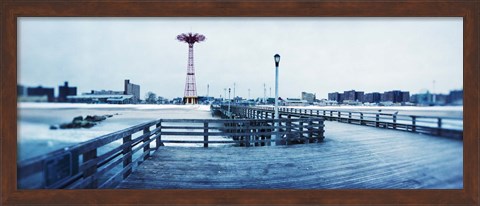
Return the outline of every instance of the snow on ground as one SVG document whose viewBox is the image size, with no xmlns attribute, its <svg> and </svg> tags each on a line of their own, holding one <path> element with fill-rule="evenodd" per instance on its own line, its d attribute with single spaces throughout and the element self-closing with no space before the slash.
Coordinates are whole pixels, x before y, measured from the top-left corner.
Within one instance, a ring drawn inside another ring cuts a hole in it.
<svg viewBox="0 0 480 206">
<path fill-rule="evenodd" d="M 17 125 L 18 131 L 18 154 L 19 160 L 42 154 L 74 144 L 82 142 L 136 125 L 150 121 L 161 119 L 212 119 L 209 105 L 122 105 L 100 104 L 44 103 L 18 103 L 18 121 Z M 64 123 L 71 122 L 74 117 L 92 115 L 104 115 L 109 114 L 113 116 L 91 128 L 65 129 L 50 129 L 50 125 L 58 125 Z M 212 137 L 211 140 L 223 140 L 223 138 Z M 178 136 L 174 139 L 185 139 Z M 184 144 L 183 146 L 193 146 Z"/>
<path fill-rule="evenodd" d="M 211 106 L 207 105 L 167 105 L 145 104 L 97 104 L 75 103 L 42 103 L 22 102 L 18 102 L 18 109 L 105 109 L 137 109 L 141 110 L 156 109 L 193 109 L 203 111 L 209 111 Z"/>
</svg>

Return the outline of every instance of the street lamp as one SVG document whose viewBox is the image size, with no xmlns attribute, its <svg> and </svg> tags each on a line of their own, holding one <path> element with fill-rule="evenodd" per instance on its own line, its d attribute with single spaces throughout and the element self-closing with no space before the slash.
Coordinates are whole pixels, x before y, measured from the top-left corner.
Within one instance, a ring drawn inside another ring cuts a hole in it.
<svg viewBox="0 0 480 206">
<path fill-rule="evenodd" d="M 279 117 L 278 108 L 278 70 L 280 60 L 280 56 L 279 54 L 275 54 L 274 56 L 275 64 L 275 102 L 274 112 L 275 110 L 275 117 L 274 117 L 276 121 L 275 124 L 275 129 L 276 133 L 275 138 L 275 143 L 279 145 L 280 139 L 278 135 L 279 130 L 278 127 L 279 123 L 278 121 Z"/>
<path fill-rule="evenodd" d="M 226 90 L 228 89 L 224 88 L 224 98 L 226 98 Z M 226 99 L 222 99 L 224 103 L 224 101 Z"/>
<path fill-rule="evenodd" d="M 229 88 L 228 90 L 229 94 L 228 99 L 229 97 L 228 104 L 228 112 L 229 118 L 231 116 L 230 113 L 230 106 L 231 98 L 230 97 L 231 89 Z"/>
</svg>

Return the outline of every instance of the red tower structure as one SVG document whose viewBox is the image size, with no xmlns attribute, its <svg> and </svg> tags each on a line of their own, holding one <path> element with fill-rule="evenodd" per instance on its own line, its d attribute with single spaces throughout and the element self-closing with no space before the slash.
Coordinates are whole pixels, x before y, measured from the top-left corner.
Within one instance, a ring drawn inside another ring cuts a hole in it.
<svg viewBox="0 0 480 206">
<path fill-rule="evenodd" d="M 184 42 L 188 43 L 189 47 L 188 61 L 187 72 L 185 87 L 184 94 L 184 98 L 183 100 L 184 104 L 197 104 L 198 100 L 196 88 L 195 71 L 194 67 L 193 46 L 195 43 L 200 42 L 205 40 L 205 36 L 197 33 L 194 34 L 190 33 L 184 34 L 186 33 L 183 33 L 179 35 L 178 34 L 177 38 L 180 42 Z"/>
</svg>

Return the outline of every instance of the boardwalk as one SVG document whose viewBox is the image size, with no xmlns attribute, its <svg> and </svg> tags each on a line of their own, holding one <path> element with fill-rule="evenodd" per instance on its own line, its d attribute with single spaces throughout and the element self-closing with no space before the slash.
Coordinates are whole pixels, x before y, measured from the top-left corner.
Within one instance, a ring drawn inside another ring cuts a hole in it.
<svg viewBox="0 0 480 206">
<path fill-rule="evenodd" d="M 383 189 L 390 188 L 394 189 L 429 188 L 458 189 L 463 187 L 463 142 L 458 140 L 399 131 L 353 125 L 334 122 L 325 122 L 325 139 L 323 143 L 289 146 L 264 147 L 198 148 L 162 147 L 116 188 L 147 189 L 176 188 L 180 189 L 197 188 L 250 188 L 255 189 L 278 188 L 312 189 L 316 188 L 325 189 L 336 188 Z"/>
</svg>

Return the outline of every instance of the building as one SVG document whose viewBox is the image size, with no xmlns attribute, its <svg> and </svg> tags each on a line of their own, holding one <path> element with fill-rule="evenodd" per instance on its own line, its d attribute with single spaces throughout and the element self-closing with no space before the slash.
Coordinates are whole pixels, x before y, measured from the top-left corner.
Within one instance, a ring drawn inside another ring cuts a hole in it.
<svg viewBox="0 0 480 206">
<path fill-rule="evenodd" d="M 133 95 L 133 102 L 131 103 L 138 103 L 140 100 L 140 86 L 129 82 L 131 81 L 127 79 L 126 81 L 125 79 L 124 89 L 124 93 L 122 94 L 129 95 Z"/>
<path fill-rule="evenodd" d="M 82 93 L 85 95 L 91 94 L 94 95 L 124 95 L 124 91 L 120 91 L 104 90 L 91 90 L 91 92 L 89 93 Z"/>
<path fill-rule="evenodd" d="M 392 91 L 388 91 L 390 92 L 384 92 L 381 96 L 381 102 L 393 102 L 394 100 L 394 96 Z"/>
<path fill-rule="evenodd" d="M 328 96 L 328 100 L 333 101 L 337 101 L 335 102 L 339 103 L 343 102 L 343 94 L 336 92 L 332 92 L 334 93 L 329 93 Z"/>
<path fill-rule="evenodd" d="M 335 101 L 339 103 L 346 102 L 363 102 L 364 100 L 364 93 L 363 91 L 359 91 L 352 90 L 348 91 L 344 91 L 344 94 L 336 92 L 328 94 L 328 100 L 331 101 Z"/>
<path fill-rule="evenodd" d="M 388 91 L 384 92 L 381 96 L 381 101 L 384 102 L 401 103 L 410 101 L 410 97 L 409 92 L 405 92 L 398 90 L 394 90 L 392 91 Z"/>
<path fill-rule="evenodd" d="M 93 94 L 85 94 L 73 96 L 67 96 L 67 101 L 74 103 L 81 103 L 100 104 L 106 104 L 104 103 L 113 104 L 131 104 L 133 101 L 133 95 L 113 94 L 95 94 L 91 93 Z"/>
<path fill-rule="evenodd" d="M 356 90 L 355 95 L 355 101 L 362 102 L 364 102 L 364 93 L 363 91 L 359 91 L 357 92 Z"/>
<path fill-rule="evenodd" d="M 362 102 L 375 103 L 379 103 L 381 100 L 381 94 L 378 92 L 371 92 L 373 93 L 368 93 L 364 95 L 364 101 Z"/>
<path fill-rule="evenodd" d="M 410 102 L 410 93 L 405 91 L 403 91 L 402 94 L 402 102 Z"/>
<path fill-rule="evenodd" d="M 77 87 L 69 87 L 68 83 L 69 82 L 65 81 L 63 86 L 59 86 L 59 92 L 58 101 L 61 102 L 66 102 L 67 100 L 67 96 L 76 96 L 77 94 Z"/>
<path fill-rule="evenodd" d="M 409 92 L 397 90 L 389 91 L 383 93 L 375 92 L 369 93 L 365 93 L 362 91 L 348 90 L 350 91 L 344 91 L 344 93 L 333 92 L 328 94 L 328 101 L 335 101 L 339 103 L 348 104 L 353 104 L 357 105 L 359 103 L 378 103 L 382 102 L 401 103 L 410 102 L 410 96 Z"/>
<path fill-rule="evenodd" d="M 25 96 L 27 95 L 27 91 L 26 87 L 25 87 L 21 85 L 17 85 L 17 96 Z"/>
<path fill-rule="evenodd" d="M 355 94 L 356 94 L 355 90 L 352 90 L 348 91 L 344 91 L 343 95 L 344 95 L 343 101 L 355 101 L 356 99 Z"/>
<path fill-rule="evenodd" d="M 67 95 L 66 98 L 67 102 L 77 103 L 104 104 L 135 104 L 139 102 L 139 86 L 132 84 L 127 86 L 128 80 L 126 80 L 125 88 L 128 89 L 128 93 L 136 93 L 138 96 L 131 94 L 125 94 L 127 90 L 123 91 L 103 90 L 93 90 L 89 93 L 84 93 L 80 95 Z M 65 85 L 68 86 L 68 84 Z"/>
<path fill-rule="evenodd" d="M 37 86 L 39 87 L 28 87 L 27 90 L 27 95 L 29 96 L 33 96 L 37 97 L 46 96 L 48 102 L 53 102 L 54 100 L 54 88 L 45 88 L 41 86 Z"/>
<path fill-rule="evenodd" d="M 444 94 L 434 94 L 435 98 L 435 102 L 432 104 L 437 105 L 446 105 L 448 100 L 448 96 L 450 95 Z"/>
<path fill-rule="evenodd" d="M 275 104 L 275 98 L 267 98 L 266 102 L 268 103 L 266 104 Z"/>
<path fill-rule="evenodd" d="M 410 99 L 410 102 L 414 103 L 418 105 L 433 105 L 433 95 L 428 91 L 424 92 L 426 93 L 421 93 L 412 95 Z"/>
<path fill-rule="evenodd" d="M 306 100 L 310 105 L 314 103 L 315 99 L 315 94 L 311 93 L 303 92 L 301 93 L 302 97 L 301 99 L 304 100 Z"/>
<path fill-rule="evenodd" d="M 208 96 L 198 96 L 198 103 L 201 104 L 209 104 L 213 102 L 214 101 L 214 97 Z"/>
<path fill-rule="evenodd" d="M 461 90 L 454 90 L 450 91 L 450 92 L 447 98 L 447 104 L 456 105 L 463 105 L 463 89 Z"/>
<path fill-rule="evenodd" d="M 284 105 L 287 106 L 306 106 L 310 104 L 305 100 L 294 98 L 288 98 L 284 101 Z"/>
</svg>

